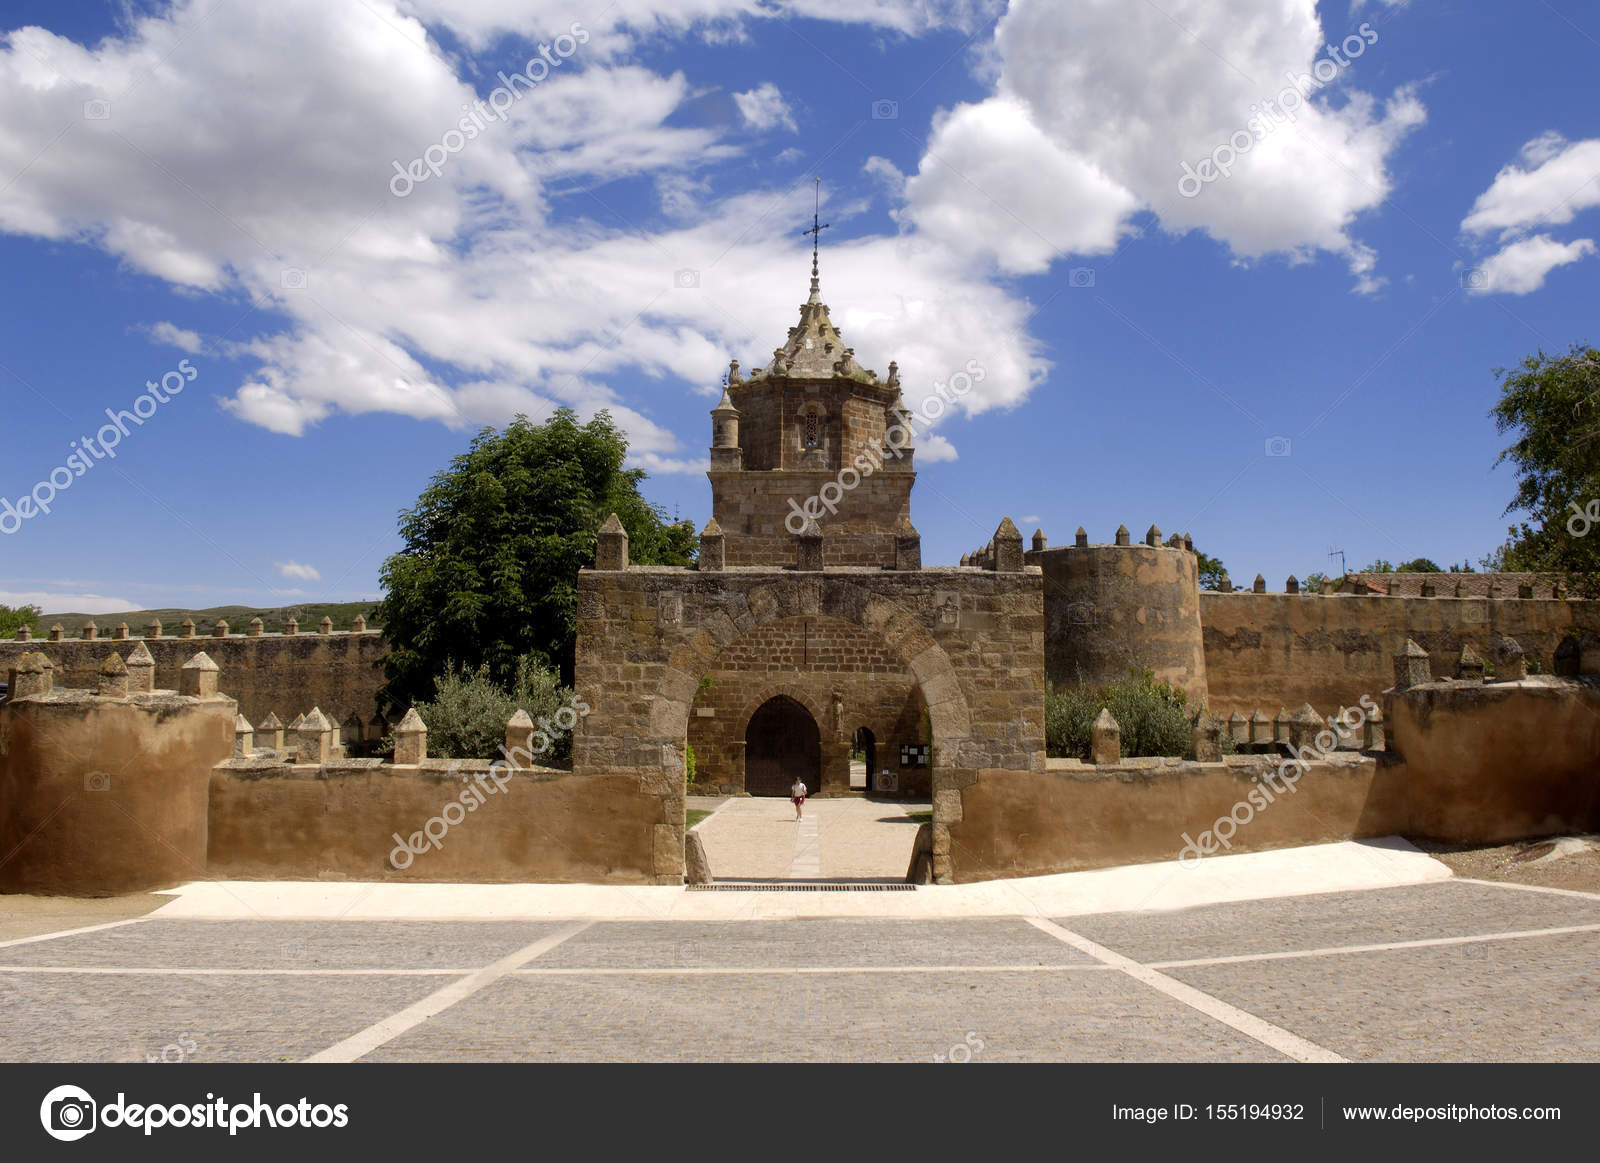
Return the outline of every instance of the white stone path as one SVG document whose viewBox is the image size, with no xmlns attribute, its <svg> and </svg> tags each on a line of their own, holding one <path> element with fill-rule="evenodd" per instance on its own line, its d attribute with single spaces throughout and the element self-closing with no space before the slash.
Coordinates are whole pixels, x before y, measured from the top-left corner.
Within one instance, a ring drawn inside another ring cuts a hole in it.
<svg viewBox="0 0 1600 1163">
<path fill-rule="evenodd" d="M 917 828 L 905 812 L 929 809 L 927 804 L 856 798 L 814 798 L 805 803 L 803 819 L 795 821 L 793 804 L 787 799 L 751 797 L 731 799 L 697 827 L 715 879 L 902 879 L 906 873 Z"/>
</svg>

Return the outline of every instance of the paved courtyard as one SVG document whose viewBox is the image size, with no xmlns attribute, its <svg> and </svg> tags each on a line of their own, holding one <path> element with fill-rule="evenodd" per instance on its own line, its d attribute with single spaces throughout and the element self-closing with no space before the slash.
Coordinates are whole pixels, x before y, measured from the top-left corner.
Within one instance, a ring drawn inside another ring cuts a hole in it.
<svg viewBox="0 0 1600 1163">
<path fill-rule="evenodd" d="M 7 1060 L 328 1061 L 852 1060 L 959 1061 L 1600 1060 L 1600 896 L 1450 878 L 1393 887 L 1240 900 L 1179 909 L 973 916 L 936 915 L 966 887 L 868 893 L 736 893 L 651 889 L 626 896 L 633 912 L 694 906 L 706 915 L 507 919 L 372 919 L 389 898 L 324 886 L 201 886 L 191 913 L 232 901 L 246 916 L 211 920 L 183 914 L 185 896 L 157 913 L 0 942 L 0 1057 Z M 835 916 L 844 899 L 861 897 L 919 915 Z M 318 918 L 270 918 L 272 905 L 325 910 Z M 477 886 L 435 886 L 453 892 L 425 900 L 468 900 Z M 758 896 L 770 912 L 777 896 L 788 915 L 760 915 L 744 902 Z"/>
<path fill-rule="evenodd" d="M 907 812 L 930 811 L 930 803 L 858 798 L 816 798 L 808 801 L 798 822 L 792 801 L 774 798 L 744 797 L 725 800 L 698 828 L 714 878 L 764 880 L 787 879 L 855 879 L 904 881 L 919 823 Z"/>
</svg>

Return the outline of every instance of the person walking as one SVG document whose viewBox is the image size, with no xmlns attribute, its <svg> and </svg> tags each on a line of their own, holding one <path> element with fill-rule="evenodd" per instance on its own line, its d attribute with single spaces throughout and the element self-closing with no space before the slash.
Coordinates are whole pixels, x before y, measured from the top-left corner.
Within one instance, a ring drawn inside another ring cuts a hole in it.
<svg viewBox="0 0 1600 1163">
<path fill-rule="evenodd" d="M 791 798 L 796 810 L 796 821 L 800 820 L 803 816 L 803 805 L 807 795 L 807 787 L 803 780 L 797 776 L 791 788 Z"/>
</svg>

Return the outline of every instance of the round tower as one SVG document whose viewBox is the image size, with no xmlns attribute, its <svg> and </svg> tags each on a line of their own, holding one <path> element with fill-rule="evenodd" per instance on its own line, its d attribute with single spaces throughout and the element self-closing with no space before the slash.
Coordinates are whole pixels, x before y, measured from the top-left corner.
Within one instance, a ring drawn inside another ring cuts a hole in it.
<svg viewBox="0 0 1600 1163">
<path fill-rule="evenodd" d="M 1205 700 L 1207 693 L 1196 554 L 1180 545 L 1161 545 L 1160 531 L 1153 526 L 1142 544 L 1131 544 L 1126 529 L 1119 529 L 1115 544 L 1090 544 L 1081 530 L 1073 545 L 1030 552 L 1030 564 L 1041 565 L 1044 575 L 1047 679 L 1055 685 L 1106 684 L 1125 679 L 1133 667 L 1151 668 L 1156 678 L 1184 689 L 1193 704 Z"/>
</svg>

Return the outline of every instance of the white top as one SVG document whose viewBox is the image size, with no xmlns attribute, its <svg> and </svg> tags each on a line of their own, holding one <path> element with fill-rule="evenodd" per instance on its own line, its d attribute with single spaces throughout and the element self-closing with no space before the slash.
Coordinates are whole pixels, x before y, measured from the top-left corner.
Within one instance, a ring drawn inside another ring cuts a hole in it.
<svg viewBox="0 0 1600 1163">
<path fill-rule="evenodd" d="M 806 786 L 802 780 L 797 779 L 791 789 L 791 796 L 804 796 L 808 793 Z"/>
</svg>

